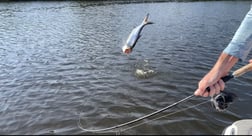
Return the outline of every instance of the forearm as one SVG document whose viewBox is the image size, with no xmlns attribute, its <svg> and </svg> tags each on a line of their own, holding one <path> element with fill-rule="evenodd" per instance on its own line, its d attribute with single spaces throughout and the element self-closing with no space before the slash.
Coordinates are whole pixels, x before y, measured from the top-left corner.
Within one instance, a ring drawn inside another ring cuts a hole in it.
<svg viewBox="0 0 252 136">
<path fill-rule="evenodd" d="M 239 59 L 236 57 L 229 55 L 225 53 L 221 53 L 221 54 L 215 64 L 212 68 L 201 80 L 198 85 L 198 89 L 194 93 L 196 96 L 199 95 L 206 97 L 210 95 L 211 96 L 220 92 L 220 90 L 223 90 L 225 86 L 224 82 L 219 78 L 226 76 L 230 70 L 235 64 Z M 205 91 L 206 87 L 210 87 L 210 92 Z"/>
<path fill-rule="evenodd" d="M 241 23 L 241 24 L 237 30 L 233 38 L 229 44 L 224 50 L 223 52 L 227 53 L 228 54 L 236 57 L 243 61 L 245 60 L 249 53 L 252 48 L 252 6 L 250 10 L 245 17 Z"/>
<path fill-rule="evenodd" d="M 252 6 L 250 10 L 247 14 L 236 32 L 232 40 L 229 44 L 223 51 L 219 57 L 215 64 L 212 68 L 201 80 L 198 85 L 198 88 L 194 93 L 197 97 L 198 95 L 206 97 L 209 96 L 214 96 L 212 95 L 217 94 L 221 91 L 219 90 L 224 90 L 225 84 L 221 78 L 227 75 L 231 69 L 237 62 L 239 60 L 240 60 L 244 61 L 248 55 L 248 54 L 252 48 Z M 210 88 L 210 92 L 205 90 L 208 86 Z M 251 58 L 250 63 L 252 63 L 252 59 Z"/>
<path fill-rule="evenodd" d="M 203 90 L 207 87 L 216 84 L 220 79 L 221 78 L 227 75 L 230 70 L 235 64 L 239 59 L 236 57 L 229 55 L 225 53 L 221 53 L 221 54 L 215 64 L 212 68 L 202 79 L 200 83 L 201 89 Z"/>
<path fill-rule="evenodd" d="M 216 77 L 217 80 L 222 77 L 228 74 L 228 73 L 231 69 L 237 62 L 240 59 L 236 57 L 225 53 L 223 51 L 219 57 L 213 68 L 212 68 L 210 72 L 217 72 L 218 77 Z"/>
</svg>

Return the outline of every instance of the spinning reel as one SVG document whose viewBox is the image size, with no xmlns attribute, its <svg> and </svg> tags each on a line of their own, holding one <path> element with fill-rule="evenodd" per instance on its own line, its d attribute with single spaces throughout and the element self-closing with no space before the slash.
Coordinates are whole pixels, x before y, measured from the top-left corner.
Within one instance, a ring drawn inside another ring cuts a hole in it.
<svg viewBox="0 0 252 136">
<path fill-rule="evenodd" d="M 231 104 L 237 97 L 238 96 L 233 93 L 225 91 L 221 91 L 218 95 L 213 96 L 211 99 L 211 105 L 218 111 L 224 111 L 227 107 L 228 109 L 229 104 Z"/>
</svg>

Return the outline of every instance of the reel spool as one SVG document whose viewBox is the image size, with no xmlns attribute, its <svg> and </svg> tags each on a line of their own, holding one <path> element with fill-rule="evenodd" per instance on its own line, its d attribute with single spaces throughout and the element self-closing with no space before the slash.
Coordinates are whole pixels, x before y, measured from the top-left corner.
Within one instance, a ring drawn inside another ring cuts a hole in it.
<svg viewBox="0 0 252 136">
<path fill-rule="evenodd" d="M 233 93 L 225 91 L 221 91 L 219 94 L 211 98 L 211 104 L 213 107 L 214 108 L 218 111 L 223 111 L 228 108 L 228 107 L 237 97 L 237 95 Z"/>
</svg>

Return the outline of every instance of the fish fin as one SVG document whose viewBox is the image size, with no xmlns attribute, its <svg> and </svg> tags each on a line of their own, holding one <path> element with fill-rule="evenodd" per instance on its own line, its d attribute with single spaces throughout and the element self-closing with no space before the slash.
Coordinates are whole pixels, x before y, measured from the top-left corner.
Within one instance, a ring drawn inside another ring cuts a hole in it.
<svg viewBox="0 0 252 136">
<path fill-rule="evenodd" d="M 151 21 L 145 23 L 146 25 L 149 24 L 154 24 L 154 22 L 149 22 Z"/>
<path fill-rule="evenodd" d="M 149 14 L 148 12 L 144 19 L 144 22 L 148 22 Z"/>
<path fill-rule="evenodd" d="M 147 25 L 148 24 L 155 24 L 153 22 L 149 21 L 148 22 L 149 14 L 148 12 L 144 19 L 143 24 Z"/>
</svg>

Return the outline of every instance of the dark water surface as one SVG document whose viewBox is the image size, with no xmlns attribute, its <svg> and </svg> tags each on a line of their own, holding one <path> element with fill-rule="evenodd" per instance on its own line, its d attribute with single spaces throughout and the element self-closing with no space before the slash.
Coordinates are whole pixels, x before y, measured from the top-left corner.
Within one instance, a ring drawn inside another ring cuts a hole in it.
<svg viewBox="0 0 252 136">
<path fill-rule="evenodd" d="M 101 2 L 92 3 L 88 2 L 65 1 L 63 2 L 22 2 L 0 3 L 0 134 L 95 134 L 82 131 L 78 126 L 79 118 L 83 127 L 96 129 L 114 126 L 148 114 L 174 103 L 192 94 L 197 87 L 197 83 L 215 62 L 219 54 L 227 45 L 250 7 L 251 2 L 247 1 L 232 2 L 228 1 L 216 2 L 177 2 L 149 3 L 105 4 Z M 156 118 L 166 115 L 166 117 L 152 121 L 147 119 L 145 123 L 121 132 L 123 134 L 220 134 L 225 127 L 238 119 L 251 118 L 252 114 L 251 103 L 252 74 L 248 73 L 237 79 L 230 81 L 225 88 L 237 94 L 239 98 L 224 112 L 219 112 L 212 108 L 209 102 L 205 104 L 183 111 L 177 112 L 183 109 L 206 101 L 211 98 L 194 98 L 154 117 Z M 132 28 L 140 24 L 147 13 L 150 13 L 150 20 L 155 23 L 144 28 L 143 35 L 137 44 L 132 54 L 128 56 L 123 54 L 121 48 Z M 151 70 L 152 72 L 144 76 L 137 74 L 136 70 Z M 246 64 L 248 62 L 239 62 L 232 71 Z"/>
</svg>

